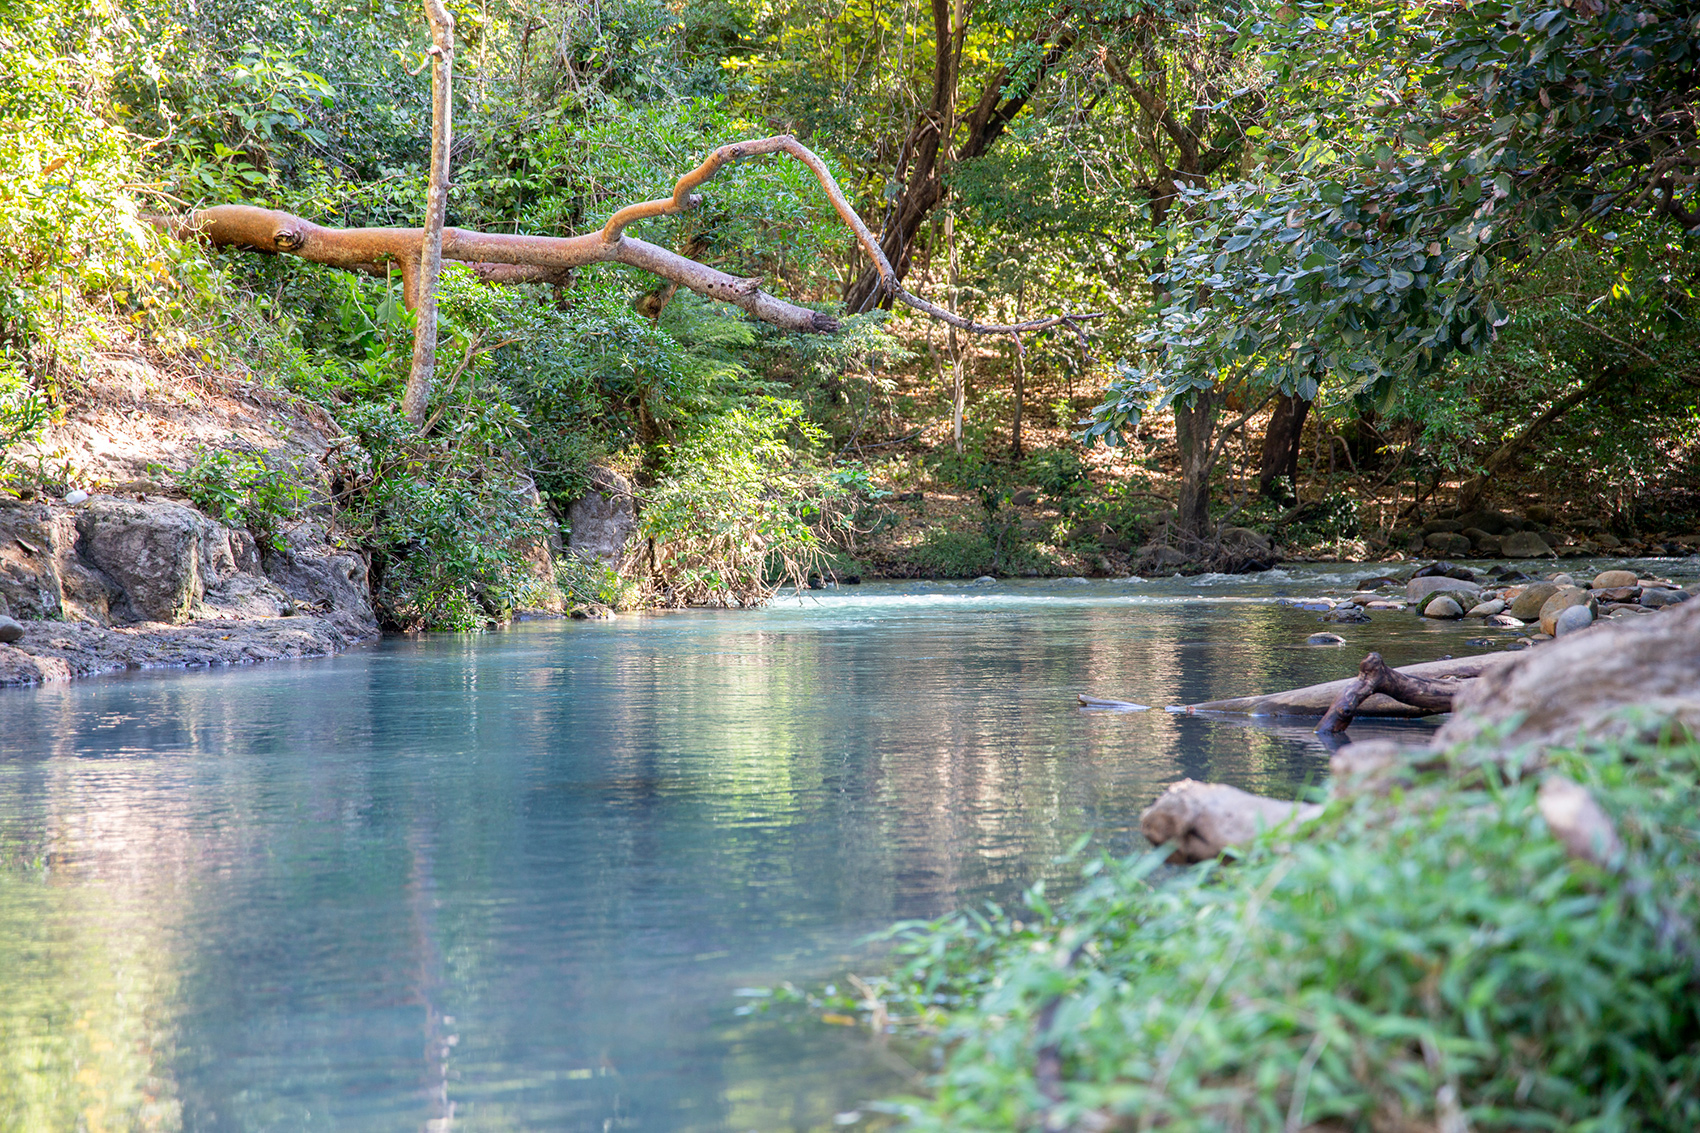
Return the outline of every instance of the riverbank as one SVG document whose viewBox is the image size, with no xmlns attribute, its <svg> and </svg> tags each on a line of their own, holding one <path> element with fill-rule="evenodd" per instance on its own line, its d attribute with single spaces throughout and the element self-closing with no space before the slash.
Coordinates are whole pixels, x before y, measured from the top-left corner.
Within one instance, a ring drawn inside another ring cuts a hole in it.
<svg viewBox="0 0 1700 1133">
<path fill-rule="evenodd" d="M 1359 1128 L 1411 1131 L 1610 1125 L 1675 1133 L 1700 1123 L 1700 951 L 1693 943 L 1700 905 L 1700 606 L 1688 603 L 1654 617 L 1593 627 L 1507 662 L 1461 697 L 1453 717 L 1427 744 L 1357 743 L 1334 753 L 1332 781 L 1317 806 L 1284 807 L 1282 826 L 1186 870 L 1167 865 L 1175 846 L 1090 863 L 1078 894 L 1054 905 L 1035 892 L 1021 911 L 960 914 L 902 932 L 907 966 L 858 1005 L 867 1017 L 917 1020 L 944 1048 L 928 1101 L 899 1105 L 911 1129 L 1132 1129 L 1284 1131 Z"/>
</svg>

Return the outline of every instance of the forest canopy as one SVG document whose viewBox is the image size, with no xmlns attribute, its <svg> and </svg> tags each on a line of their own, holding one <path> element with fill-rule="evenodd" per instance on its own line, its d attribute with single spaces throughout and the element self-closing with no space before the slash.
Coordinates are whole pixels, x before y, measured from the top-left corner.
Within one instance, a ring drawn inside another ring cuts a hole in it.
<svg viewBox="0 0 1700 1133">
<path fill-rule="evenodd" d="M 320 230 L 417 229 L 425 216 L 433 130 L 426 13 L 410 5 L 294 0 L 20 0 L 0 15 L 0 446 L 17 443 L 74 398 L 80 375 L 117 341 L 214 366 L 245 361 L 258 379 L 325 406 L 357 442 L 336 502 L 396 624 L 471 625 L 522 603 L 522 569 L 502 547 L 561 523 L 595 462 L 612 461 L 669 499 L 730 503 L 710 470 L 679 457 L 753 415 L 784 436 L 770 473 L 798 486 L 785 545 L 847 551 L 882 490 L 859 469 L 877 444 L 908 454 L 985 504 L 985 546 L 1005 540 L 1010 492 L 1067 466 L 1055 538 L 1177 546 L 1183 559 L 1244 565 L 1222 542 L 1223 516 L 1281 535 L 1294 522 L 1329 523 L 1391 489 L 1378 509 L 1382 546 L 1451 497 L 1465 509 L 1491 497 L 1502 478 L 1531 463 L 1557 490 L 1587 495 L 1594 526 L 1629 534 L 1693 506 L 1695 231 L 1700 228 L 1700 146 L 1693 121 L 1699 17 L 1674 3 L 453 3 L 453 151 L 445 223 L 507 240 L 587 240 L 622 208 L 672 197 L 680 177 L 722 146 L 793 135 L 820 166 L 774 157 L 726 162 L 686 208 L 637 217 L 627 234 L 649 263 L 697 263 L 717 279 L 759 283 L 817 343 L 654 276 L 629 257 L 596 268 L 564 263 L 497 290 L 476 270 L 445 268 L 437 367 L 431 403 L 397 417 L 414 328 L 401 264 L 373 261 L 359 277 L 167 239 L 147 219 L 227 216 L 234 205 L 296 217 Z M 974 342 L 896 303 L 898 287 L 959 323 L 1045 325 Z M 755 600 L 773 580 L 820 567 L 804 556 L 757 570 Z M 1306 426 L 1316 432 L 1308 494 L 1295 482 Z M 648 531 L 647 538 L 707 537 L 694 529 Z M 672 505 L 668 523 L 712 521 Z M 1091 449 L 1132 444 L 1133 462 Z"/>
</svg>

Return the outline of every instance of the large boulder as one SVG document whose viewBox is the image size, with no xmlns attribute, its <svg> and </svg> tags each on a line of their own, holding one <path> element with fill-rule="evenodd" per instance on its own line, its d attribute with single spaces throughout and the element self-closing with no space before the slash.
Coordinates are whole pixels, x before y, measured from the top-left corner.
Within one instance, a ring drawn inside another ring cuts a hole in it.
<svg viewBox="0 0 1700 1133">
<path fill-rule="evenodd" d="M 121 596 L 112 582 L 77 556 L 78 533 L 74 515 L 69 509 L 22 501 L 0 494 L 0 612 L 24 619 L 89 620 L 104 623 L 110 620 L 110 605 Z"/>
<path fill-rule="evenodd" d="M 1425 549 L 1441 555 L 1467 555 L 1474 549 L 1470 538 L 1461 533 L 1455 532 L 1439 531 L 1428 534 L 1424 539 Z"/>
<path fill-rule="evenodd" d="M 154 503 L 108 497 L 94 497 L 76 517 L 83 553 L 89 562 L 117 584 L 124 598 L 111 612 L 122 620 L 174 622 L 186 619 L 197 600 L 204 596 L 203 547 L 210 521 L 191 508 L 165 500 Z M 217 552 L 207 547 L 208 557 L 217 557 Z"/>
<path fill-rule="evenodd" d="M 1509 663 L 1488 670 L 1458 693 L 1452 716 L 1436 736 L 1436 747 L 1449 747 L 1490 733 L 1507 746 L 1574 743 L 1579 736 L 1640 733 L 1652 722 L 1673 720 L 1700 736 L 1700 603 L 1686 603 L 1653 616 L 1602 621 L 1545 646 L 1515 655 Z"/>
<path fill-rule="evenodd" d="M 1500 541 L 1500 553 L 1507 558 L 1556 557 L 1556 552 L 1538 533 L 1531 531 L 1517 531 L 1503 536 Z"/>
<path fill-rule="evenodd" d="M 142 622 L 180 623 L 193 618 L 217 617 L 247 620 L 287 616 L 303 605 L 346 621 L 346 632 L 359 636 L 376 632 L 363 559 L 330 550 L 312 532 L 293 533 L 289 550 L 271 553 L 265 564 L 253 537 L 245 530 L 224 525 L 179 502 L 158 497 L 128 498 L 98 495 L 76 508 L 0 499 L 0 612 L 31 620 L 127 625 Z"/>
<path fill-rule="evenodd" d="M 617 568 L 624 558 L 628 542 L 637 529 L 637 515 L 631 481 L 616 470 L 598 466 L 590 470 L 590 491 L 569 505 L 567 518 L 570 531 L 568 548 L 571 553 L 598 560 Z"/>
</svg>

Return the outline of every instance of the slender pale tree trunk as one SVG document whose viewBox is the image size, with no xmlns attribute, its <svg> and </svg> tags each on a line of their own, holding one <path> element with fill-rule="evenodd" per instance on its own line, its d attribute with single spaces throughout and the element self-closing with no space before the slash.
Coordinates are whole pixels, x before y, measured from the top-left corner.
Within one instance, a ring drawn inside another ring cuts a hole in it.
<svg viewBox="0 0 1700 1133">
<path fill-rule="evenodd" d="M 424 0 L 425 13 L 431 29 L 432 123 L 429 182 L 422 243 L 413 280 L 416 327 L 410 373 L 402 404 L 403 414 L 416 429 L 424 423 L 433 382 L 438 331 L 436 291 L 441 268 L 452 137 L 452 109 L 451 86 L 454 43 L 454 19 L 442 0 Z"/>
</svg>

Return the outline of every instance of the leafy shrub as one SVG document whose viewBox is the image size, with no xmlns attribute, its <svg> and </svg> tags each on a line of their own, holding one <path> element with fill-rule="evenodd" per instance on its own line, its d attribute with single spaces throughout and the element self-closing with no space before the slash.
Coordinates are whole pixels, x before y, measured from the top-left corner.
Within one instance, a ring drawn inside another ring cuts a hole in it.
<svg viewBox="0 0 1700 1133">
<path fill-rule="evenodd" d="M 804 445 L 818 442 L 822 432 L 804 419 L 800 404 L 774 399 L 762 399 L 704 421 L 670 453 L 666 474 L 647 494 L 640 520 L 640 534 L 655 541 L 653 573 L 667 601 L 677 604 L 754 605 L 767 601 L 779 581 L 801 586 L 818 566 L 822 548 L 810 521 L 818 516 L 825 487 L 821 474 L 786 438 L 794 432 Z"/>
<path fill-rule="evenodd" d="M 389 403 L 368 403 L 346 412 L 342 420 L 351 433 L 331 452 L 331 470 L 340 501 L 338 520 L 371 557 L 374 602 L 381 619 L 392 628 L 470 630 L 507 619 L 517 609 L 542 603 L 553 580 L 541 575 L 526 557 L 548 538 L 548 522 L 513 454 L 511 407 L 501 403 L 468 406 L 461 426 L 449 437 L 420 437 Z"/>
<path fill-rule="evenodd" d="M 899 930 L 907 962 L 886 998 L 890 1009 L 929 1015 L 948 1054 L 931 1100 L 905 1107 L 914 1129 L 1114 1128 L 1141 1123 L 1168 1130 L 1425 1127 L 1688 1131 L 1700 1124 L 1700 958 L 1692 939 L 1700 908 L 1700 744 L 1692 742 L 1553 753 L 1557 767 L 1586 786 L 1614 820 L 1628 850 L 1621 871 L 1607 872 L 1570 858 L 1539 817 L 1533 780 L 1499 779 L 1488 750 L 1457 757 L 1491 778 L 1486 790 L 1467 791 L 1429 779 L 1391 797 L 1336 800 L 1312 829 L 1262 838 L 1239 863 L 1166 870 L 1163 851 L 1090 863 L 1079 893 L 1055 906 L 1035 891 L 1022 915 L 970 912 Z"/>
<path fill-rule="evenodd" d="M 1092 489 L 1087 466 L 1077 451 L 1071 448 L 1046 448 L 1033 451 L 1024 462 L 1024 472 L 1041 494 L 1065 511 L 1074 509 Z"/>
<path fill-rule="evenodd" d="M 281 551 L 288 547 L 282 524 L 297 515 L 310 497 L 307 489 L 297 482 L 292 468 L 270 462 L 264 452 L 233 448 L 214 449 L 201 448 L 188 468 L 174 473 L 157 463 L 147 466 L 151 475 L 169 475 L 203 512 L 230 525 L 245 527 L 259 544 Z"/>
</svg>

